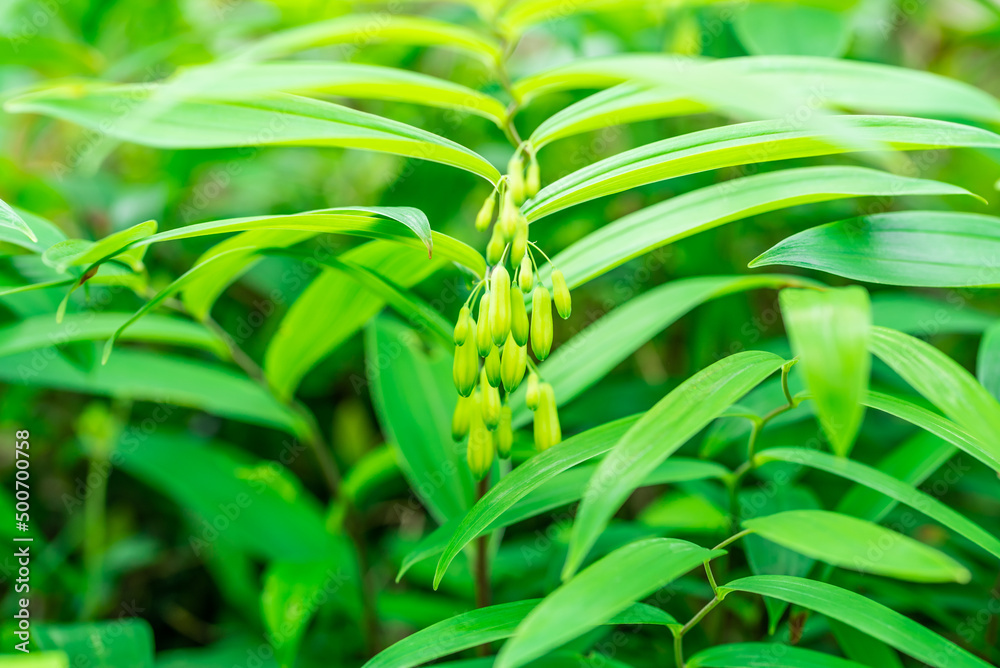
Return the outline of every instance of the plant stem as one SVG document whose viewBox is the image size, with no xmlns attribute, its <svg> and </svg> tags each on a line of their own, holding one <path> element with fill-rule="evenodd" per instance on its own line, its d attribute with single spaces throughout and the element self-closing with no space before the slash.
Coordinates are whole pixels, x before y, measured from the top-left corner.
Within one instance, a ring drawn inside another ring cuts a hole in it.
<svg viewBox="0 0 1000 668">
<path fill-rule="evenodd" d="M 491 601 L 489 550 L 489 532 L 484 532 L 477 540 L 475 572 L 475 587 L 476 607 L 481 608 L 489 606 Z M 477 484 L 477 499 L 481 499 L 489 489 L 489 473 Z M 490 652 L 490 646 L 487 642 L 476 649 L 479 656 L 488 656 Z"/>
<path fill-rule="evenodd" d="M 753 530 L 747 529 L 735 534 L 726 539 L 714 547 L 713 550 L 721 549 L 725 547 L 739 539 L 753 532 L 751 531 Z"/>
<path fill-rule="evenodd" d="M 106 508 L 107 474 L 110 469 L 106 466 L 99 466 L 104 460 L 95 455 L 89 461 L 87 480 L 96 475 L 98 482 L 85 499 L 84 512 L 84 533 L 83 558 L 85 566 L 87 587 L 79 618 L 84 621 L 94 618 L 102 602 L 104 589 L 103 574 L 103 558 L 106 541 Z"/>
</svg>

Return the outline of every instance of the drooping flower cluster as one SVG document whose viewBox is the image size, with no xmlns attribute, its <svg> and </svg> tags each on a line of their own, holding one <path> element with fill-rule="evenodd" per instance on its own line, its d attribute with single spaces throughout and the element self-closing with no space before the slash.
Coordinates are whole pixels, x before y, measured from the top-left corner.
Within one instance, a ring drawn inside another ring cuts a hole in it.
<svg viewBox="0 0 1000 668">
<path fill-rule="evenodd" d="M 468 462 L 471 470 L 478 479 L 485 477 L 492 465 L 494 453 L 501 458 L 509 457 L 513 440 L 509 398 L 528 374 L 525 403 L 534 413 L 534 442 L 539 451 L 561 442 L 561 431 L 553 387 L 541 380 L 535 365 L 528 355 L 528 346 L 538 361 L 543 361 L 551 351 L 553 336 L 552 302 L 562 319 L 569 318 L 572 308 L 570 292 L 562 272 L 553 268 L 551 273 L 552 293 L 540 280 L 533 249 L 549 260 L 528 238 L 528 223 L 518 205 L 538 192 L 540 182 L 538 165 L 532 153 L 526 174 L 519 149 L 508 163 L 508 173 L 483 204 L 476 218 L 476 228 L 484 232 L 491 226 L 498 197 L 500 209 L 488 243 L 486 257 L 490 268 L 484 278 L 473 290 L 459 314 L 454 330 L 455 354 L 453 372 L 455 386 L 460 396 L 453 417 L 453 437 L 458 441 L 468 436 Z M 529 319 L 525 296 L 531 294 L 531 314 Z M 478 310 L 474 317 L 473 308 L 478 295 Z M 506 269 L 508 260 L 514 275 Z"/>
</svg>

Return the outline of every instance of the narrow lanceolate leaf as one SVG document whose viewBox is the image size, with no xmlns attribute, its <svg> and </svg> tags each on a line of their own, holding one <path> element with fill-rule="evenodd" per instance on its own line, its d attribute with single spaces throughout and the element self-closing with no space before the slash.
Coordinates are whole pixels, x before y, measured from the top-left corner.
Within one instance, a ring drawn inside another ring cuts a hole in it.
<svg viewBox="0 0 1000 668">
<path fill-rule="evenodd" d="M 761 91 L 773 90 L 798 91 L 803 98 L 831 109 L 848 109 L 860 112 L 996 122 L 1000 119 L 1000 101 L 985 92 L 965 83 L 928 72 L 876 63 L 807 56 L 762 56 L 696 61 L 690 68 L 695 72 L 720 72 L 738 77 Z M 619 124 L 713 110 L 709 100 L 697 99 L 672 87 L 634 80 L 635 72 L 622 67 L 620 81 L 630 81 L 593 95 L 555 114 L 540 125 L 531 136 L 532 143 L 538 148 L 562 137 Z M 572 64 L 580 76 L 589 63 L 592 70 L 606 72 L 604 79 L 592 83 L 607 86 L 610 78 L 608 64 L 614 57 L 578 61 Z M 556 79 L 549 77 L 549 86 L 553 87 Z M 668 68 L 674 61 L 665 59 L 664 63 Z"/>
<path fill-rule="evenodd" d="M 984 130 L 948 122 L 888 116 L 843 116 L 825 119 L 822 123 L 798 129 L 790 129 L 785 121 L 757 121 L 719 127 L 659 141 L 612 156 L 570 174 L 547 186 L 524 205 L 523 211 L 530 222 L 575 204 L 664 179 L 736 165 L 876 149 L 911 150 L 970 146 L 1000 148 L 1000 136 Z"/>
<path fill-rule="evenodd" d="M 977 377 L 979 381 L 990 393 L 995 398 L 1000 399 L 1000 323 L 996 323 L 985 332 L 978 351 L 977 362 Z"/>
<path fill-rule="evenodd" d="M 168 82 L 170 90 L 182 96 L 234 100 L 280 92 L 307 95 L 330 95 L 350 98 L 392 100 L 459 110 L 479 115 L 501 124 L 506 120 L 505 107 L 495 98 L 470 88 L 431 76 L 392 67 L 341 62 L 292 61 L 288 62 L 250 63 L 239 61 L 222 61 L 211 65 L 183 70 L 178 76 Z"/>
<path fill-rule="evenodd" d="M 451 563 L 466 545 L 498 521 L 502 514 L 544 483 L 579 463 L 606 453 L 638 421 L 636 416 L 607 423 L 570 438 L 557 446 L 540 452 L 501 478 L 473 507 L 461 521 L 444 550 L 438 562 L 433 587 L 437 587 Z"/>
<path fill-rule="evenodd" d="M 430 626 L 408 636 L 380 653 L 365 664 L 362 668 L 412 668 L 433 660 L 473 647 L 510 637 L 529 613 L 539 604 L 538 598 L 491 606 L 464 613 Z M 606 624 L 650 624 L 670 627 L 679 625 L 668 613 L 648 605 L 637 603 L 622 610 L 606 620 Z"/>
<path fill-rule="evenodd" d="M 16 212 L 5 202 L 0 199 L 0 226 L 12 229 L 21 233 L 33 242 L 37 242 L 38 239 L 36 235 L 20 215 Z"/>
<path fill-rule="evenodd" d="M 332 103 L 299 96 L 280 94 L 238 101 L 183 99 L 155 87 L 130 85 L 76 84 L 49 88 L 28 94 L 7 102 L 5 108 L 12 113 L 39 113 L 75 123 L 117 139 L 158 148 L 179 149 L 290 145 L 333 146 L 384 152 L 443 163 L 469 171 L 495 183 L 501 175 L 490 163 L 474 152 L 439 136 L 401 123 Z M 121 108 L 131 109 L 127 116 L 121 117 Z"/>
<path fill-rule="evenodd" d="M 944 553 L 904 535 L 867 521 L 825 510 L 793 510 L 745 521 L 742 526 L 779 545 L 836 566 L 914 582 L 968 582 L 972 576 L 966 568 Z"/>
<path fill-rule="evenodd" d="M 352 14 L 309 24 L 271 34 L 233 55 L 236 60 L 270 60 L 308 49 L 337 44 L 346 44 L 353 51 L 360 38 L 364 44 L 386 43 L 422 46 L 438 46 L 471 52 L 493 63 L 502 56 L 502 49 L 496 41 L 476 31 L 432 18 L 383 13 L 371 14 Z"/>
<path fill-rule="evenodd" d="M 845 456 L 850 452 L 864 416 L 863 400 L 868 390 L 871 356 L 868 349 L 871 324 L 871 310 L 867 292 L 860 286 L 821 291 L 811 290 L 783 290 L 779 296 L 782 313 L 793 352 L 798 357 L 807 388 L 812 394 L 819 421 L 833 449 L 838 455 Z"/>
<path fill-rule="evenodd" d="M 501 498 L 500 513 L 481 534 L 505 527 L 539 515 L 580 500 L 588 482 L 597 465 L 585 464 L 564 471 L 547 479 L 518 501 L 511 504 L 509 498 Z M 672 458 L 662 463 L 641 484 L 647 486 L 707 479 L 725 479 L 730 473 L 728 469 L 712 462 L 683 458 Z M 465 519 L 453 520 L 440 527 L 424 538 L 404 558 L 397 576 L 397 582 L 415 564 L 443 552 L 449 545 Z M 469 513 L 471 515 L 482 510 L 477 503 Z M 498 487 L 509 475 L 497 482 Z M 615 441 L 607 439 L 608 447 Z M 492 506 L 488 509 L 494 511 L 498 509 Z M 468 539 L 473 540 L 478 534 Z M 525 464 L 514 470 L 523 468 Z"/>
<path fill-rule="evenodd" d="M 725 596 L 734 591 L 739 591 L 777 598 L 808 608 L 853 627 L 934 668 L 989 668 L 989 664 L 912 620 L 859 594 L 826 583 L 783 576 L 753 576 L 739 579 L 720 587 L 720 595 Z"/>
<path fill-rule="evenodd" d="M 134 268 L 141 268 L 141 254 L 137 262 L 134 252 L 131 256 L 125 252 L 138 242 L 153 235 L 157 229 L 157 222 L 147 221 L 112 234 L 96 242 L 79 239 L 67 239 L 48 248 L 42 255 L 42 260 L 58 272 L 64 273 L 71 267 L 86 267 L 119 254 L 126 253 L 121 259 Z"/>
<path fill-rule="evenodd" d="M 749 666 L 765 666 L 791 668 L 865 668 L 865 664 L 811 650 L 775 642 L 761 642 L 757 643 L 728 643 L 705 649 L 692 656 L 686 663 L 687 668 L 745 668 Z"/>
<path fill-rule="evenodd" d="M 945 440 L 971 455 L 1000 473 L 1000 446 L 993 437 L 981 438 L 965 426 L 952 421 L 937 413 L 899 397 L 876 392 L 870 392 L 865 402 L 868 407 L 885 412 L 907 421 Z"/>
<path fill-rule="evenodd" d="M 612 552 L 548 595 L 524 620 L 497 656 L 496 668 L 518 668 L 609 620 L 634 602 L 642 599 L 704 562 L 726 553 L 720 550 L 710 550 L 686 541 L 667 538 L 654 538 L 629 544 Z"/>
<path fill-rule="evenodd" d="M 27 225 L 32 233 L 30 237 L 17 226 L 10 226 L 0 225 L 0 243 L 5 243 L 24 248 L 35 253 L 41 253 L 51 246 L 66 239 L 66 235 L 60 228 L 50 221 L 23 209 L 12 209 L 19 219 Z"/>
<path fill-rule="evenodd" d="M 959 187 L 933 181 L 903 177 L 872 169 L 847 166 L 825 166 L 783 170 L 735 179 L 682 194 L 628 215 L 602 227 L 566 248 L 553 259 L 553 264 L 563 271 L 570 287 L 575 287 L 601 275 L 633 258 L 665 245 L 742 218 L 795 205 L 863 196 L 946 195 L 971 194 Z"/>
<path fill-rule="evenodd" d="M 845 220 L 808 229 L 785 239 L 752 261 L 749 266 L 788 265 L 813 269 L 860 281 L 905 286 L 951 287 L 990 286 L 1000 285 L 1000 267 L 994 260 L 1000 253 L 1000 218 L 976 214 L 935 211 L 906 211 L 879 214 Z"/>
<path fill-rule="evenodd" d="M 51 314 L 31 317 L 0 328 L 0 357 L 43 348 L 59 346 L 76 341 L 100 340 L 109 338 L 132 314 L 126 313 L 102 312 L 83 312 L 69 314 L 58 324 Z M 131 341 L 169 344 L 194 348 L 209 351 L 221 357 L 228 358 L 228 349 L 224 341 L 201 324 L 170 316 L 152 316 L 128 330 L 124 338 Z"/>
<path fill-rule="evenodd" d="M 756 455 L 755 462 L 759 464 L 775 461 L 789 462 L 825 471 L 857 483 L 915 509 L 975 543 L 1000 559 L 1000 539 L 977 525 L 935 498 L 916 489 L 912 485 L 897 479 L 881 471 L 849 459 L 836 457 L 822 452 L 800 448 L 781 447 L 764 450 Z"/>
<path fill-rule="evenodd" d="M 385 317 L 374 319 L 369 327 L 366 338 L 366 378 L 354 378 L 353 388 L 358 392 L 368 386 L 377 416 L 389 443 L 395 448 L 397 459 L 411 487 L 439 523 L 461 515 L 473 504 L 473 481 L 466 462 L 465 444 L 452 441 L 451 420 L 455 397 L 452 375 L 453 358 L 450 351 L 438 346 L 426 347 L 415 331 Z"/>
<path fill-rule="evenodd" d="M 710 422 L 785 363 L 782 358 L 766 352 L 746 351 L 724 358 L 696 374 L 669 393 L 644 415 L 618 442 L 601 463 L 591 479 L 574 523 L 566 562 L 563 571 L 563 580 L 569 579 L 577 570 L 613 515 L 646 475 Z"/>
<path fill-rule="evenodd" d="M 556 350 L 539 368 L 542 375 L 553 387 L 557 401 L 563 405 L 591 386 L 659 332 L 698 305 L 734 293 L 758 289 L 774 289 L 791 286 L 819 286 L 796 277 L 783 275 L 761 275 L 757 276 L 708 276 L 678 280 L 655 288 L 627 302 L 596 321 Z M 531 416 L 523 404 L 524 390 L 520 389 L 514 393 L 511 403 L 516 411 L 514 419 L 516 425 L 527 423 Z"/>
<path fill-rule="evenodd" d="M 946 415 L 984 441 L 993 445 L 993 451 L 1000 450 L 1000 442 L 996 439 L 1000 431 L 1000 404 L 972 375 L 942 352 L 925 342 L 905 334 L 884 328 L 873 328 L 871 342 L 871 351 Z"/>
</svg>

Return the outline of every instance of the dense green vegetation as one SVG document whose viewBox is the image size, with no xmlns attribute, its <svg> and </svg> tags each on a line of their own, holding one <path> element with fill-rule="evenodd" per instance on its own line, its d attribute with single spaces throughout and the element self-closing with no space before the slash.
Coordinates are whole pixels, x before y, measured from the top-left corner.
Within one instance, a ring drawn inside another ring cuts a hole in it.
<svg viewBox="0 0 1000 668">
<path fill-rule="evenodd" d="M 273 0 L 109 1 L 25 0 L 0 6 L 0 143 L 0 401 L 3 531 L 2 666 L 215 667 L 626 667 L 973 668 L 1000 664 L 1000 217 L 1000 6 L 993 0 L 913 2 L 886 0 L 733 1 L 473 0 L 344 4 Z M 16 586 L 18 538 L 31 538 L 30 592 Z M 30 640 L 16 634 L 24 596 L 30 600 Z"/>
</svg>

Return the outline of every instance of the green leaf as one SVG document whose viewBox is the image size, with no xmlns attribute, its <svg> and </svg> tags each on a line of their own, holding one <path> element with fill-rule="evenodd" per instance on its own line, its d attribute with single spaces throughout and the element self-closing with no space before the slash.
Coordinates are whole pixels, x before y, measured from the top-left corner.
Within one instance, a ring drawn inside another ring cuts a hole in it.
<svg viewBox="0 0 1000 668">
<path fill-rule="evenodd" d="M 51 246 L 62 241 L 66 240 L 66 236 L 58 226 L 42 217 L 25 210 L 11 207 L 14 213 L 31 231 L 30 239 L 16 224 L 12 227 L 0 224 L 0 242 L 24 248 L 36 253 L 41 253 Z"/>
<path fill-rule="evenodd" d="M 4 201 L 0 199 L 0 227 L 7 228 L 21 233 L 33 242 L 38 242 L 38 238 L 35 233 L 20 215 Z"/>
<path fill-rule="evenodd" d="M 967 303 L 954 302 L 906 292 L 890 291 L 872 295 L 873 324 L 915 335 L 946 333 L 981 333 L 998 321 L 997 316 L 974 309 Z"/>
<path fill-rule="evenodd" d="M 828 620 L 830 628 L 836 639 L 838 644 L 847 656 L 871 668 L 905 668 L 894 650 L 883 643 L 853 628 L 835 620 Z"/>
<path fill-rule="evenodd" d="M 124 433 L 115 453 L 123 469 L 169 497 L 180 506 L 194 515 L 189 543 L 197 556 L 207 551 L 218 539 L 260 558 L 305 563 L 312 562 L 320 555 L 344 553 L 343 538 L 329 534 L 320 504 L 302 489 L 298 479 L 276 461 L 256 459 L 226 444 L 198 442 L 186 434 L 162 428 L 150 434 Z M 294 461 L 303 456 L 310 457 L 305 445 L 295 442 L 280 453 L 285 460 Z"/>
<path fill-rule="evenodd" d="M 979 381 L 995 399 L 1000 399 L 1000 322 L 996 322 L 986 330 L 980 345 L 977 358 L 977 377 Z"/>
<path fill-rule="evenodd" d="M 625 55 L 580 60 L 515 83 L 516 90 L 541 85 L 537 93 L 569 87 L 590 88 L 628 81 L 590 96 L 556 113 L 539 125 L 529 139 L 538 149 L 557 139 L 588 131 L 651 119 L 711 111 L 715 106 L 695 89 L 637 81 L 634 73 L 643 69 L 671 72 L 689 66 L 694 73 L 718 71 L 741 81 L 759 91 L 780 92 L 792 97 L 797 94 L 805 104 L 838 110 L 847 109 L 861 112 L 994 122 L 1000 121 L 1000 101 L 974 86 L 929 72 L 876 63 L 828 58 L 793 56 L 747 57 L 683 61 L 672 55 L 648 56 Z M 589 81 L 583 76 L 588 70 L 596 75 Z"/>
<path fill-rule="evenodd" d="M 51 246 L 42 255 L 42 260 L 60 273 L 64 273 L 71 267 L 89 266 L 123 253 L 136 242 L 149 237 L 157 231 L 157 222 L 150 220 L 112 234 L 96 242 L 79 239 L 68 239 Z M 136 261 L 126 262 L 134 269 L 142 268 L 141 257 Z M 122 260 L 129 259 L 127 254 Z"/>
<path fill-rule="evenodd" d="M 760 2 L 752 4 L 736 14 L 733 24 L 735 34 L 750 54 L 759 56 L 778 55 L 820 56 L 839 57 L 846 51 L 852 36 L 852 17 L 845 13 L 816 7 L 802 6 L 791 3 Z"/>
<path fill-rule="evenodd" d="M 581 285 L 634 258 L 665 245 L 742 218 L 797 205 L 860 196 L 884 196 L 970 194 L 961 188 L 932 181 L 903 177 L 872 169 L 846 166 L 826 166 L 790 169 L 739 178 L 681 194 L 618 219 L 572 244 L 553 258 L 553 264 L 563 271 L 570 287 Z M 542 271 L 543 278 L 550 272 Z"/>
<path fill-rule="evenodd" d="M 609 372 L 655 335 L 695 307 L 707 301 L 735 293 L 749 290 L 814 285 L 795 277 L 783 275 L 761 275 L 757 276 L 708 276 L 682 279 L 656 287 L 630 300 L 591 324 L 556 350 L 539 368 L 541 376 L 553 386 L 557 402 L 561 405 L 573 399 Z M 514 425 L 524 425 L 531 418 L 523 402 L 525 389 L 519 388 L 510 401 L 515 410 Z"/>
<path fill-rule="evenodd" d="M 723 126 L 666 139 L 620 153 L 578 170 L 548 185 L 521 207 L 530 222 L 572 205 L 639 186 L 684 175 L 743 164 L 836 154 L 878 148 L 905 150 L 974 146 L 992 148 L 1000 147 L 1000 136 L 978 128 L 940 121 L 887 116 L 843 116 L 827 118 L 816 126 L 790 129 L 785 121 L 759 121 Z"/>
<path fill-rule="evenodd" d="M 198 409 L 216 415 L 284 430 L 296 435 L 307 433 L 300 416 L 274 399 L 264 388 L 231 369 L 194 360 L 158 353 L 121 350 L 105 364 L 84 372 L 61 357 L 50 358 L 40 368 L 31 351 L 6 357 L 0 368 L 0 380 L 12 384 L 43 387 L 96 395 L 155 402 Z"/>
<path fill-rule="evenodd" d="M 438 562 L 434 578 L 434 588 L 438 586 L 450 564 L 466 545 L 491 527 L 510 508 L 548 480 L 584 461 L 608 452 L 626 431 L 638 421 L 638 417 L 629 417 L 610 422 L 569 438 L 555 447 L 539 452 L 504 476 L 481 498 L 463 518 L 451 538 Z"/>
<path fill-rule="evenodd" d="M 67 315 L 59 324 L 51 314 L 31 317 L 0 328 L 0 357 L 49 347 L 61 346 L 71 342 L 106 339 L 131 316 L 127 313 L 101 312 L 81 312 Z M 201 324 L 170 316 L 152 316 L 128 331 L 124 338 L 133 341 L 170 344 L 209 351 L 222 358 L 228 359 L 229 355 L 225 342 Z"/>
<path fill-rule="evenodd" d="M 1000 252 L 1000 218 L 975 214 L 932 211 L 907 211 L 879 214 L 840 221 L 808 229 L 785 239 L 752 261 L 749 266 L 789 265 L 812 269 L 866 282 L 905 286 L 958 287 L 1000 285 L 1000 269 L 988 259 Z"/>
<path fill-rule="evenodd" d="M 14 655 L 9 655 L 4 657 L 4 668 L 70 668 L 69 658 L 65 652 L 58 651 L 48 652 L 42 652 L 34 651 L 30 653 L 18 656 Z"/>
<path fill-rule="evenodd" d="M 917 405 L 903 398 L 876 392 L 870 392 L 864 403 L 871 408 L 882 411 L 909 422 L 945 440 L 971 455 L 1000 473 L 1000 446 L 991 438 L 982 439 L 965 427 L 950 420 L 932 411 Z"/>
<path fill-rule="evenodd" d="M 683 540 L 667 538 L 654 538 L 629 544 L 612 552 L 589 567 L 551 593 L 525 617 L 511 638 L 497 655 L 496 668 L 518 668 L 609 620 L 634 602 L 646 597 L 702 563 L 724 554 L 722 550 L 709 550 Z"/>
<path fill-rule="evenodd" d="M 465 111 L 482 116 L 502 126 L 506 118 L 506 109 L 497 99 L 467 87 L 439 78 L 397 68 L 346 62 L 295 61 L 260 63 L 237 61 L 224 61 L 184 70 L 167 84 L 172 91 L 187 97 L 238 100 L 263 94 L 280 92 L 314 96 L 325 95 L 364 99 L 392 100 Z"/>
<path fill-rule="evenodd" d="M 355 378 L 355 391 L 370 383 L 372 402 L 388 442 L 395 448 L 398 461 L 409 483 L 439 523 L 463 514 L 472 505 L 474 488 L 467 463 L 464 443 L 454 443 L 451 434 L 452 410 L 456 397 L 452 379 L 452 355 L 438 346 L 427 348 L 414 331 L 383 316 L 374 320 L 366 332 L 367 378 Z"/>
<path fill-rule="evenodd" d="M 871 363 L 871 356 L 868 349 L 871 324 L 871 311 L 867 291 L 863 288 L 855 286 L 822 291 L 810 290 L 783 290 L 779 296 L 782 313 L 793 352 L 798 358 L 807 389 L 812 393 L 819 421 L 834 451 L 841 456 L 847 456 L 852 448 L 864 415 L 863 399 L 867 393 Z"/>
<path fill-rule="evenodd" d="M 566 562 L 563 569 L 563 580 L 568 579 L 577 570 L 613 515 L 631 493 L 651 471 L 701 429 L 785 363 L 782 358 L 766 352 L 746 351 L 724 358 L 691 377 L 664 397 L 624 434 L 601 463 L 591 479 L 574 523 Z"/>
<path fill-rule="evenodd" d="M 764 450 L 756 455 L 754 460 L 758 465 L 776 461 L 789 462 L 821 470 L 855 482 L 915 509 L 968 539 L 996 557 L 1000 559 L 1000 539 L 980 527 L 935 498 L 914 488 L 911 483 L 901 481 L 879 470 L 851 460 L 812 450 L 782 447 Z M 850 539 L 861 541 L 860 537 Z"/>
<path fill-rule="evenodd" d="M 758 643 L 728 643 L 705 649 L 692 656 L 686 663 L 687 668 L 745 668 L 749 666 L 769 666 L 773 668 L 862 668 L 864 664 L 825 654 L 816 651 L 775 642 L 760 642 Z"/>
<path fill-rule="evenodd" d="M 868 521 L 825 510 L 793 510 L 745 521 L 741 525 L 768 540 L 813 558 L 840 567 L 916 582 L 968 582 L 972 576 L 966 568 L 947 555 L 909 537 Z"/>
<path fill-rule="evenodd" d="M 295 301 L 284 316 L 265 353 L 264 368 L 269 381 L 280 396 L 290 397 L 306 373 L 345 341 L 356 333 L 386 305 L 385 301 L 343 272 L 325 267 Z M 446 265 L 442 259 L 427 260 L 426 255 L 415 249 L 403 248 L 396 244 L 376 241 L 343 253 L 338 258 L 373 271 L 386 281 L 402 288 L 414 286 Z M 452 291 L 441 294 L 442 299 L 459 299 Z"/>
<path fill-rule="evenodd" d="M 333 103 L 283 93 L 238 101 L 185 99 L 172 95 L 169 87 L 159 88 L 148 84 L 112 86 L 105 84 L 74 84 L 67 86 L 56 86 L 27 94 L 8 101 L 4 107 L 10 113 L 40 113 L 75 123 L 117 139 L 157 148 L 186 149 L 256 146 L 333 146 L 383 152 L 438 162 L 463 169 L 496 184 L 500 176 L 496 168 L 476 153 L 449 140 L 413 127 Z M 131 110 L 126 118 L 121 116 L 122 108 Z"/>
<path fill-rule="evenodd" d="M 489 501 L 479 501 L 465 517 L 452 519 L 421 540 L 405 557 L 396 578 L 397 582 L 415 564 L 449 549 L 456 554 L 479 535 L 517 523 L 579 500 L 597 465 L 580 465 L 554 475 L 548 466 L 544 471 L 524 471 L 535 476 L 546 476 L 539 485 L 534 478 L 528 483 L 520 473 L 513 483 L 507 481 L 516 471 L 520 471 L 538 458 L 534 457 L 497 482 L 494 488 L 501 487 L 499 492 L 490 491 Z M 715 463 L 683 458 L 672 458 L 662 463 L 643 481 L 642 486 L 656 485 L 712 478 L 723 479 L 729 475 L 728 469 Z M 484 512 L 493 517 L 488 526 L 471 536 L 468 526 L 478 526 L 482 521 L 465 519 Z M 607 449 L 614 443 L 613 439 L 606 439 Z M 450 560 L 442 566 L 442 575 L 450 564 Z M 506 489 L 510 485 L 522 488 L 515 491 Z M 464 538 L 454 539 L 460 531 L 464 532 Z M 536 484 L 525 494 L 522 489 Z M 577 459 L 579 454 L 571 454 L 572 459 Z M 574 439 L 571 447 L 575 447 L 578 440 Z"/>
<path fill-rule="evenodd" d="M 35 627 L 33 637 L 41 650 L 61 650 L 73 658 L 74 663 L 99 668 L 154 668 L 153 634 L 149 623 L 139 618 L 124 617 L 116 620 L 87 623 L 63 624 L 44 623 Z M 60 663 L 42 664 L 38 668 L 48 665 L 58 666 Z"/>
<path fill-rule="evenodd" d="M 871 351 L 946 415 L 992 446 L 991 451 L 995 453 L 1000 451 L 997 435 L 1000 431 L 1000 404 L 972 375 L 942 352 L 930 345 L 914 337 L 888 329 L 877 327 L 872 330 Z"/>
<path fill-rule="evenodd" d="M 529 613 L 540 603 L 535 599 L 490 606 L 461 614 L 433 625 L 410 635 L 380 653 L 365 664 L 362 668 L 412 668 L 438 658 L 480 645 L 510 637 Z M 648 605 L 637 603 L 624 609 L 606 620 L 607 625 L 626 624 L 649 624 L 674 627 L 678 623 L 666 612 Z"/>
<path fill-rule="evenodd" d="M 502 56 L 502 48 L 493 40 L 473 30 L 428 17 L 378 13 L 354 13 L 332 19 L 316 22 L 271 34 L 239 52 L 235 57 L 244 60 L 267 60 L 314 48 L 335 44 L 357 45 L 360 37 L 362 44 L 377 43 L 402 44 L 420 46 L 439 46 L 467 51 L 481 57 L 489 63 L 497 62 Z"/>
<path fill-rule="evenodd" d="M 906 617 L 859 594 L 826 583 L 783 576 L 752 576 L 739 579 L 720 587 L 720 595 L 725 596 L 734 591 L 739 591 L 773 597 L 811 609 L 855 628 L 934 668 L 988 668 L 988 664 L 956 645 Z"/>
</svg>

